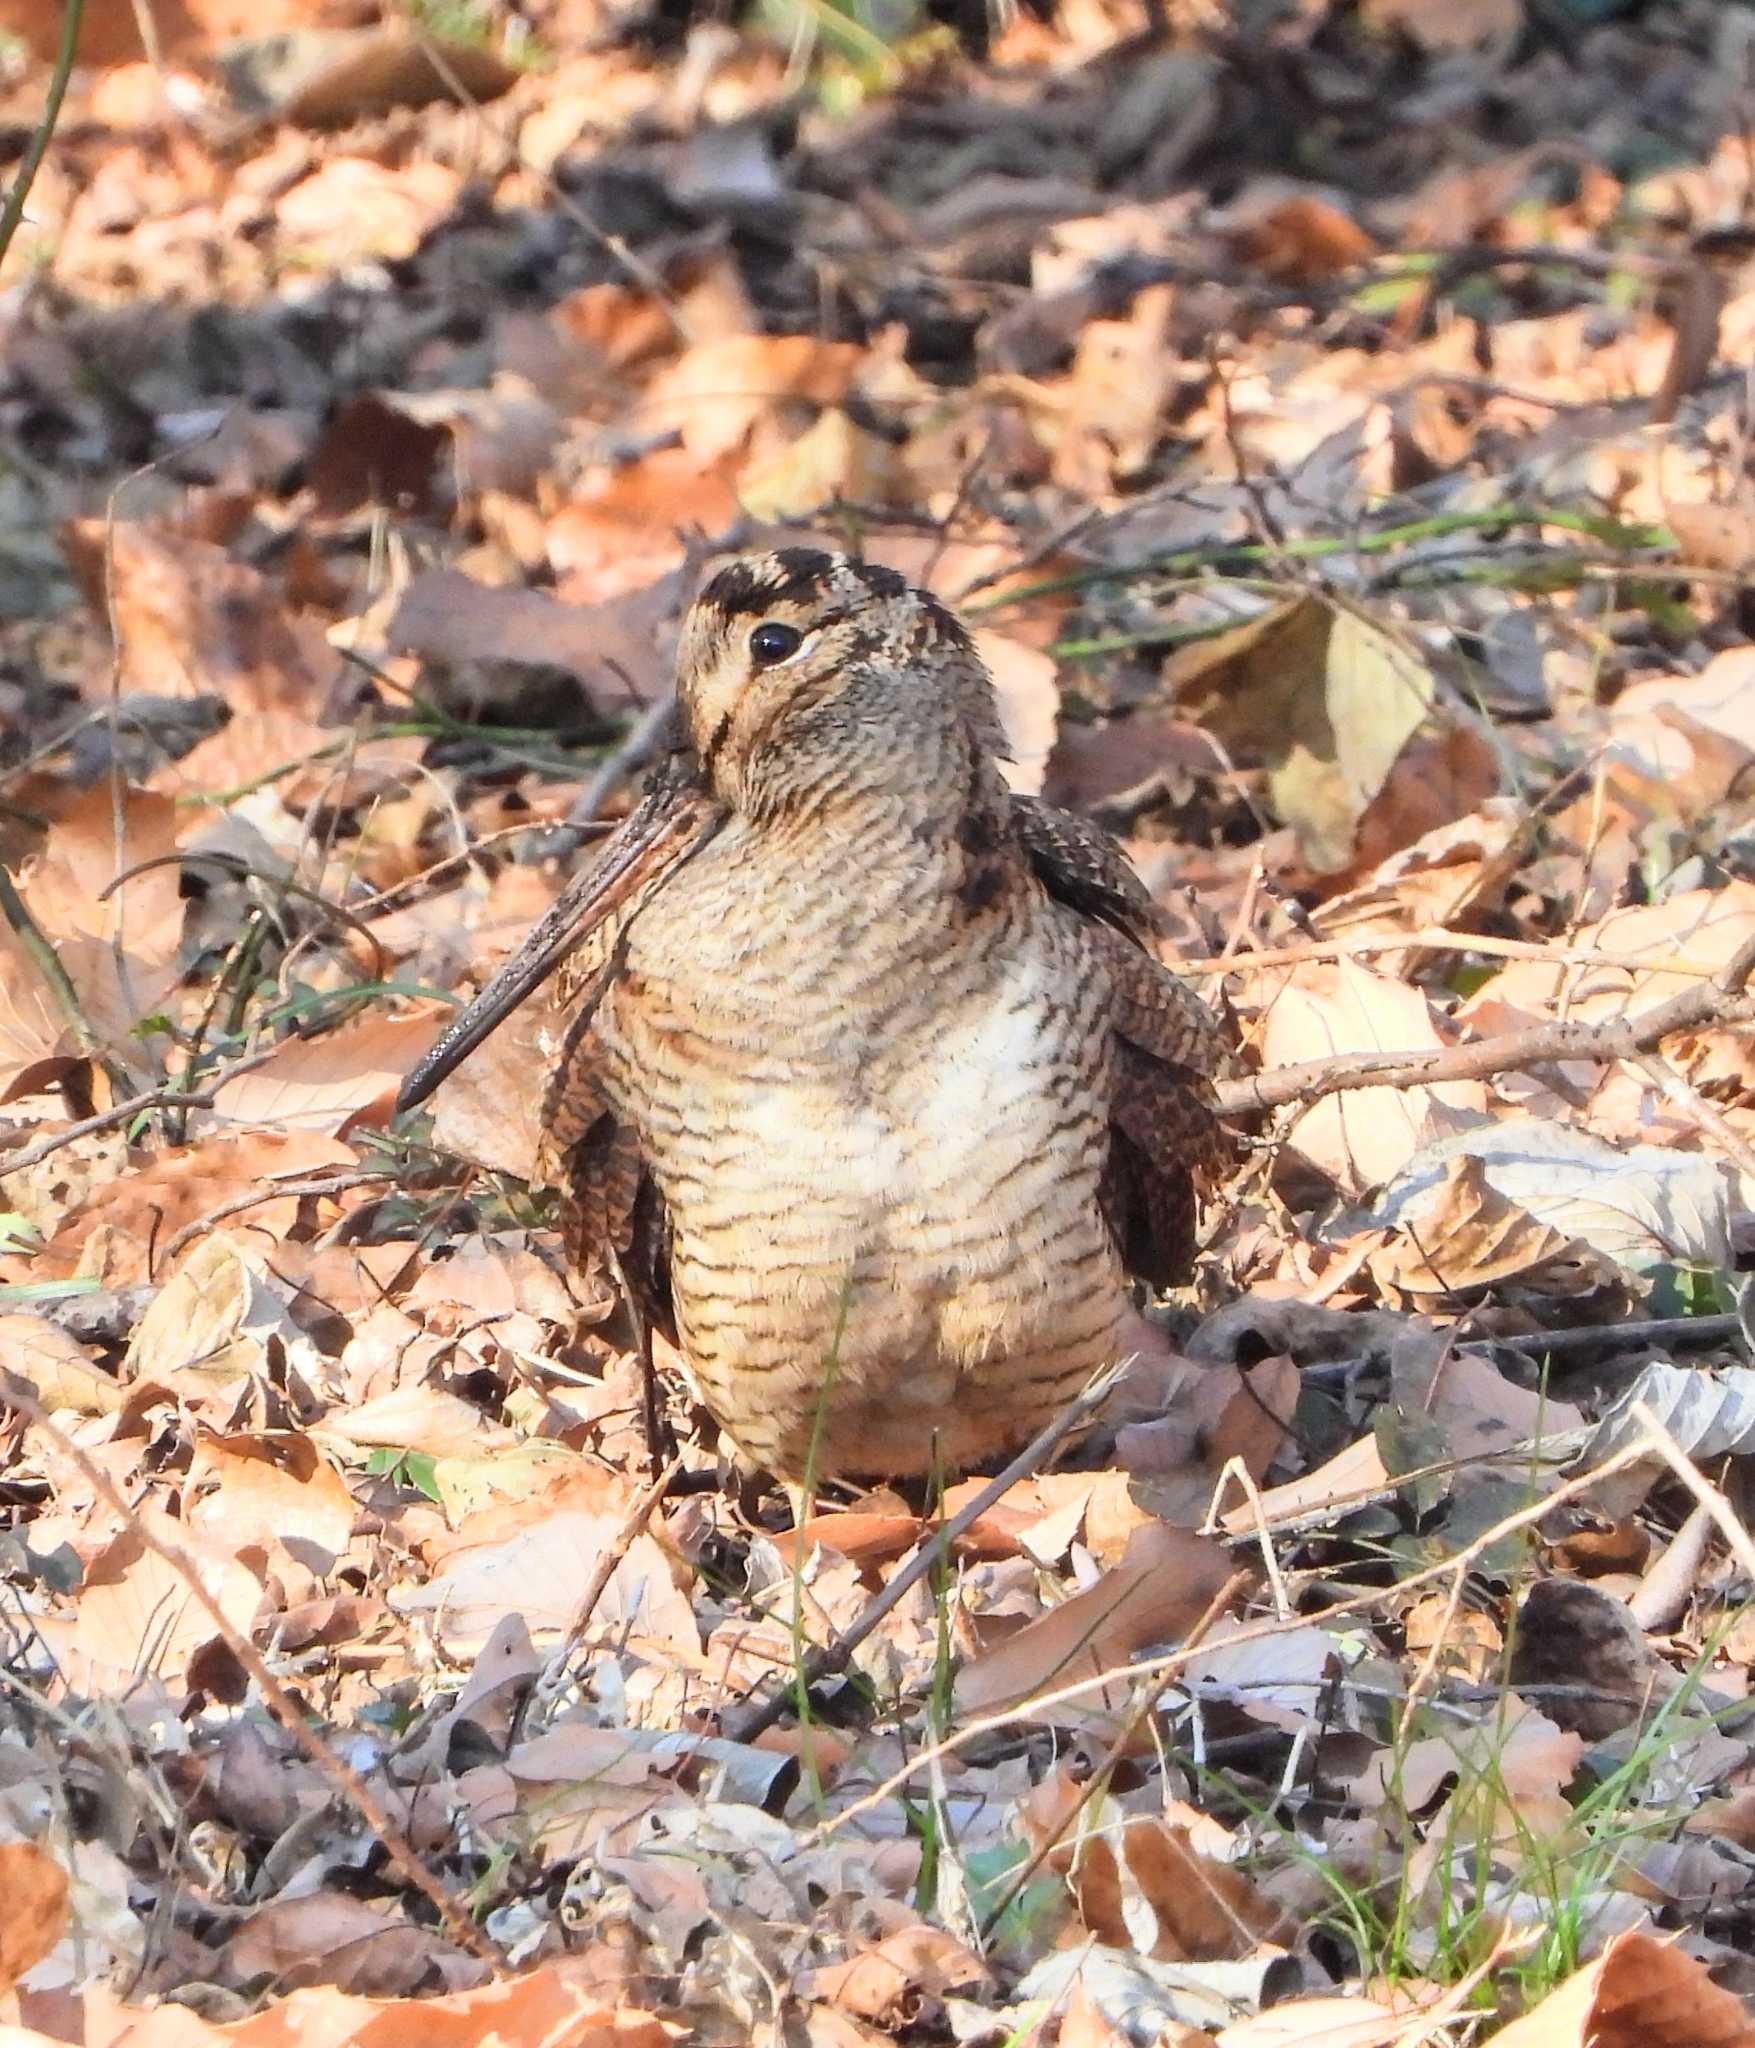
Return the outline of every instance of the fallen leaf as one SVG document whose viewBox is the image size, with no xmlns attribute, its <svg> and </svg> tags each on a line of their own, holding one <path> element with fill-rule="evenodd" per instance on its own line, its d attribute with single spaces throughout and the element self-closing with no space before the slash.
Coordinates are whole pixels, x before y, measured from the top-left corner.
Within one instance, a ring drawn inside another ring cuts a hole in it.
<svg viewBox="0 0 1755 2048">
<path fill-rule="evenodd" d="M 430 1011 L 401 1015 L 373 1012 L 313 1037 L 288 1036 L 256 1065 L 221 1082 L 214 1094 L 211 1113 L 220 1122 L 276 1129 L 318 1131 L 338 1138 L 361 1125 L 386 1126 L 398 1087 L 439 1034 L 445 1019 Z"/>
<path fill-rule="evenodd" d="M 378 2000 L 431 1992 L 436 1987 L 459 1993 L 484 1984 L 492 1974 L 487 1962 L 462 1950 L 430 1928 L 416 1926 L 392 1910 L 328 1889 L 274 1901 L 254 1912 L 229 1934 L 225 1951 L 226 1975 L 237 1984 L 269 1978 L 281 1992 L 319 1984 Z"/>
<path fill-rule="evenodd" d="M 1755 2032 L 1741 1999 L 1714 1985 L 1703 1966 L 1672 1943 L 1633 1931 L 1613 1938 L 1600 1956 L 1493 2038 L 1505 2048 L 1752 2048 Z"/>
<path fill-rule="evenodd" d="M 189 1576 L 130 1527 L 110 1542 L 89 1567 L 71 1639 L 80 1667 L 66 1681 L 84 1692 L 113 1693 L 149 1674 L 174 1690 L 185 1684 L 194 1657 L 220 1638 L 219 1627 L 192 1589 Z M 227 1548 L 214 1549 L 157 1509 L 136 1510 L 142 1525 L 170 1541 L 237 1633 L 248 1637 L 262 1598 L 261 1576 Z"/>
<path fill-rule="evenodd" d="M 98 787 L 79 799 L 51 829 L 39 856 L 24 870 L 20 890 L 76 991 L 83 1019 L 110 1052 L 145 1074 L 151 1069 L 131 1031 L 138 1020 L 158 1010 L 179 981 L 177 958 L 185 918 L 176 853 L 180 817 L 170 798 L 133 790 L 113 802 L 111 790 Z"/>
<path fill-rule="evenodd" d="M 1613 1146 L 1589 1133 L 1550 1121 L 1525 1117 L 1443 1137 L 1408 1160 L 1367 1214 L 1379 1227 L 1419 1229 L 1421 1218 L 1445 1212 L 1432 1208 L 1435 1192 L 1455 1185 L 1453 1170 L 1460 1159 L 1474 1162 L 1469 1181 L 1514 1206 L 1559 1240 L 1579 1240 L 1637 1275 L 1676 1262 L 1721 1269 L 1731 1262 L 1729 1170 L 1715 1159 L 1648 1146 Z M 1444 1244 L 1441 1239 L 1426 1248 L 1442 1268 Z"/>
<path fill-rule="evenodd" d="M 1403 751 L 1435 714 L 1435 675 L 1409 643 L 1348 602 L 1308 595 L 1269 606 L 1245 623 L 1172 655 L 1163 669 L 1166 689 L 1185 714 L 1214 733 L 1235 761 L 1265 765 L 1274 809 L 1296 831 L 1304 858 L 1318 874 L 1344 870 L 1356 859 L 1359 823 L 1383 791 Z M 1395 849 L 1381 842 L 1371 850 L 1376 861 Z M 1445 820 L 1427 816 L 1422 832 Z"/>
<path fill-rule="evenodd" d="M 289 1434 L 270 1436 L 236 1435 L 200 1436 L 192 1456 L 185 1494 L 185 1519 L 215 1545 L 284 1547 L 319 1577 L 329 1577 L 348 1542 L 359 1512 L 337 1469 L 323 1459 L 309 1435 Z"/>
<path fill-rule="evenodd" d="M 1270 1069 L 1351 1052 L 1420 1052 L 1445 1046 L 1429 1002 L 1420 990 L 1375 974 L 1354 961 L 1344 960 L 1330 965 L 1300 966 L 1272 994 L 1261 1039 L 1261 1063 Z M 1391 1179 L 1438 1132 L 1485 1113 L 1486 1092 L 1479 1082 L 1451 1082 L 1433 1086 L 1367 1087 L 1322 1099 L 1295 1117 L 1287 1140 L 1291 1147 L 1348 1193 L 1357 1194 Z"/>
<path fill-rule="evenodd" d="M 125 1285 L 159 1278 L 155 1263 L 179 1231 L 210 1216 L 244 1195 L 260 1194 L 227 1229 L 278 1242 L 296 1226 L 302 1197 L 274 1192 L 274 1179 L 328 1173 L 357 1163 L 349 1146 L 314 1133 L 263 1132 L 206 1139 L 196 1145 L 163 1151 L 124 1174 L 101 1183 L 64 1221 L 32 1264 L 38 1275 L 55 1277 L 98 1266 L 107 1285 Z"/>
<path fill-rule="evenodd" d="M 239 714 L 282 709 L 307 715 L 325 700 L 341 665 L 309 623 L 291 619 L 266 577 L 220 548 L 146 523 L 91 521 L 77 523 L 68 537 L 74 563 L 92 606 L 114 617 L 123 686 L 150 694 L 217 696 Z M 109 801 L 107 791 L 93 791 L 93 800 Z"/>
<path fill-rule="evenodd" d="M 1098 1939 L 1118 1947 L 1133 1947 L 1153 1959 L 1193 1962 L 1241 1958 L 1255 1954 L 1263 1942 L 1286 1943 L 1296 1930 L 1286 1915 L 1265 1896 L 1248 1874 L 1194 1848 L 1188 1829 L 1154 1816 L 1127 1816 L 1111 1828 L 1083 1835 L 1070 1859 L 1069 1877 L 1083 1922 Z"/>
<path fill-rule="evenodd" d="M 1033 1695 L 1113 1673 L 1105 1687 L 1092 1686 L 1073 1707 L 1087 1713 L 1094 1702 L 1111 1706 L 1126 1694 L 1126 1662 L 1146 1644 L 1170 1646 L 1202 1616 L 1233 1570 L 1228 1549 L 1183 1529 L 1150 1522 L 1135 1530 L 1122 1561 L 1094 1583 L 962 1667 L 954 1692 L 959 1715 L 973 1718 L 1009 1704 L 1020 1708 Z"/>
<path fill-rule="evenodd" d="M 75 1040 L 70 1021 L 58 1003 L 40 969 L 7 923 L 0 919 L 0 1105 L 44 1090 L 66 1075 L 76 1063 Z"/>
<path fill-rule="evenodd" d="M 283 1370 L 289 1350 L 296 1359 L 308 1349 L 277 1284 L 262 1271 L 256 1249 L 250 1241 L 222 1231 L 198 1241 L 152 1301 L 136 1327 L 123 1366 L 127 1383 L 152 1382 L 187 1393 L 197 1388 L 218 1391 L 245 1375 L 266 1379 L 271 1367 L 270 1346 L 278 1346 L 277 1363 Z"/>
<path fill-rule="evenodd" d="M 487 2040 L 538 2048 L 673 2048 L 687 2030 L 633 2007 L 604 2005 L 587 1957 L 565 1958 L 465 1991 L 427 1998 L 382 2001 L 322 1988 L 303 1989 L 238 2023 L 215 2024 L 183 2005 L 167 2004 L 148 2011 L 133 2010 L 102 1989 L 87 1992 L 87 2040 L 111 2048 L 293 2048 L 359 2048 L 479 2048 Z M 17 2048 L 52 2048 L 48 2038 L 21 2029 Z"/>
<path fill-rule="evenodd" d="M 10 1992 L 15 1984 L 57 1945 L 68 1921 L 68 1880 L 60 1864 L 45 1851 L 28 1841 L 0 1842 L 0 1997 Z"/>
<path fill-rule="evenodd" d="M 276 219 L 289 251 L 305 250 L 329 263 L 395 262 L 413 256 L 429 232 L 455 207 L 461 182 L 457 172 L 430 159 L 418 159 L 392 168 L 364 157 L 337 155 L 278 197 Z"/>
</svg>

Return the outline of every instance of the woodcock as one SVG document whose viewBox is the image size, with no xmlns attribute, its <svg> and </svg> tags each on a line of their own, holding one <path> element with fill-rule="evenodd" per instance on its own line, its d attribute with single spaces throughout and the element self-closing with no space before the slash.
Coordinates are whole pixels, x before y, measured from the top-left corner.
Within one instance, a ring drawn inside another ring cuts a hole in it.
<svg viewBox="0 0 1755 2048">
<path fill-rule="evenodd" d="M 887 569 L 809 548 L 734 560 L 706 584 L 682 628 L 673 732 L 643 801 L 410 1077 L 401 1101 L 412 1106 L 564 960 L 565 1047 L 546 1087 L 543 1172 L 561 1185 L 572 1256 L 611 1267 L 684 1358 L 698 1397 L 744 1457 L 778 1476 L 901 1476 L 980 1464 L 1018 1447 L 1119 1353 L 1130 1275 L 1162 1285 L 1184 1268 L 1192 1246 L 1196 1178 L 1224 1155 L 1206 1090 L 1220 1047 L 1205 1008 L 1143 948 L 1153 904 L 1113 843 L 1086 821 L 1007 790 L 994 688 L 966 632 L 943 606 Z"/>
</svg>

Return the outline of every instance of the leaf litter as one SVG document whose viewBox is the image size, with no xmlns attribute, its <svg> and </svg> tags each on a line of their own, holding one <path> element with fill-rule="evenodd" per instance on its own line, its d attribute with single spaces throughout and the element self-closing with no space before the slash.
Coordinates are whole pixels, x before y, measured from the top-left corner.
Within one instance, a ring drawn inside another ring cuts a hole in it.
<svg viewBox="0 0 1755 2048">
<path fill-rule="evenodd" d="M 1082 0 L 983 34 L 820 9 L 765 29 L 569 0 L 401 11 L 201 0 L 153 16 L 87 0 L 81 68 L 0 277 L 0 1199 L 0 2020 L 20 2043 L 308 2041 L 1110 2043 L 1747 2042 L 1751 1962 L 1747 1265 L 1755 1154 L 1746 975 L 1755 891 L 1747 376 L 1755 335 L 1745 143 L 1749 10 L 1690 0 L 1156 9 Z M 416 1118 L 393 1118 L 394 1090 L 445 1016 L 542 911 L 649 756 L 680 610 L 714 552 L 806 538 L 861 548 L 963 607 L 998 682 L 1016 786 L 1088 812 L 1120 837 L 1163 910 L 1162 948 L 1224 1011 L 1240 1075 L 1392 1056 L 1425 1066 L 1257 1114 L 1189 1291 L 1145 1308 L 1129 1373 L 1094 1430 L 937 1545 L 983 1480 L 960 1481 L 925 1519 L 890 1491 L 825 1498 L 803 1528 L 725 1488 L 694 1417 L 668 1489 L 651 1483 L 634 1335 L 611 1294 L 566 1273 L 534 1162 L 534 1089 L 560 1020 L 536 1002 Z M 40 10 L 0 0 L 8 123 L 35 126 L 55 50 Z M 1707 988 L 1688 1027 L 1606 1059 L 1587 1036 Z M 1511 1031 L 1537 1043 L 1501 1071 L 1456 1064 Z"/>
</svg>

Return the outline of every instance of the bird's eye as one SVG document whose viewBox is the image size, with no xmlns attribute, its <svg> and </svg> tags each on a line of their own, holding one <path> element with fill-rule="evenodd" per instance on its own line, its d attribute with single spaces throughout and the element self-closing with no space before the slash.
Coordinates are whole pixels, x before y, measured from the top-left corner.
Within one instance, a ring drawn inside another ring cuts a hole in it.
<svg viewBox="0 0 1755 2048">
<path fill-rule="evenodd" d="M 749 654 L 757 667 L 773 666 L 789 658 L 802 645 L 803 635 L 799 630 L 781 623 L 767 622 L 756 627 L 749 637 Z"/>
</svg>

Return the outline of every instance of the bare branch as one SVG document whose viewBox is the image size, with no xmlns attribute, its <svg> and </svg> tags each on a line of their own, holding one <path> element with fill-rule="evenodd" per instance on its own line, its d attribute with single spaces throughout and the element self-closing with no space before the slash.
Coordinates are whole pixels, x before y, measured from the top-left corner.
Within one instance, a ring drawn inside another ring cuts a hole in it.
<svg viewBox="0 0 1755 2048">
<path fill-rule="evenodd" d="M 1221 1116 L 1240 1117 L 1292 1103 L 1309 1104 L 1333 1094 L 1368 1086 L 1402 1087 L 1481 1078 L 1557 1060 L 1581 1060 L 1605 1063 L 1653 1052 L 1666 1038 L 1706 1026 L 1755 1023 L 1755 996 L 1745 988 L 1755 964 L 1755 939 L 1749 940 L 1714 978 L 1638 1013 L 1592 1025 L 1560 1021 L 1496 1035 L 1464 1045 L 1432 1051 L 1349 1053 L 1297 1064 L 1219 1085 L 1215 1103 Z"/>
</svg>

